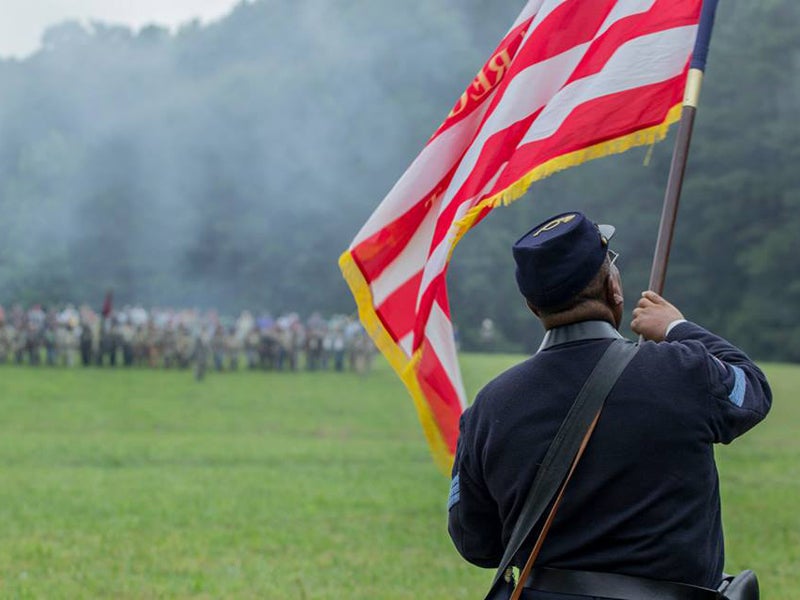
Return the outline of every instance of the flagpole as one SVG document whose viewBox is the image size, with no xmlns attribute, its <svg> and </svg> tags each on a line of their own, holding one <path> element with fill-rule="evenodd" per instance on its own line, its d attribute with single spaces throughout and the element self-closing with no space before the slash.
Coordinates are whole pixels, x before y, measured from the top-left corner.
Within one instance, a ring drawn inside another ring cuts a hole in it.
<svg viewBox="0 0 800 600">
<path fill-rule="evenodd" d="M 684 178 L 703 78 L 718 0 L 704 0 L 697 37 L 686 85 L 681 115 L 666 190 L 648 289 L 662 295 L 666 277 L 666 273 Z"/>
</svg>

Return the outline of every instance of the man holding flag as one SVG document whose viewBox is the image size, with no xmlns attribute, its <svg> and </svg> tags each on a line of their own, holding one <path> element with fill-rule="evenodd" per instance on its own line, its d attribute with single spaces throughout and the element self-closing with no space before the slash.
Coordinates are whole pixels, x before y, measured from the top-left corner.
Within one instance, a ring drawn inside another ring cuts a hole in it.
<svg viewBox="0 0 800 600">
<path fill-rule="evenodd" d="M 655 293 L 647 291 L 641 297 L 630 326 L 646 340 L 611 389 L 586 452 L 565 490 L 562 502 L 526 580 L 524 598 L 548 599 L 582 597 L 621 598 L 716 598 L 694 586 L 715 590 L 721 584 L 724 555 L 718 479 L 712 444 L 728 443 L 765 418 L 772 400 L 765 376 L 745 354 L 723 339 L 684 319 L 679 310 Z M 463 415 L 449 502 L 449 532 L 458 550 L 467 560 L 485 568 L 499 565 L 546 452 L 588 376 L 612 341 L 621 337 L 617 331 L 622 319 L 623 293 L 615 254 L 608 246 L 614 228 L 595 225 L 578 211 L 555 216 L 526 233 L 513 247 L 519 290 L 548 333 L 536 355 L 497 377 L 483 389 Z M 540 522 L 521 544 L 510 564 L 524 567 L 544 526 Z"/>
</svg>

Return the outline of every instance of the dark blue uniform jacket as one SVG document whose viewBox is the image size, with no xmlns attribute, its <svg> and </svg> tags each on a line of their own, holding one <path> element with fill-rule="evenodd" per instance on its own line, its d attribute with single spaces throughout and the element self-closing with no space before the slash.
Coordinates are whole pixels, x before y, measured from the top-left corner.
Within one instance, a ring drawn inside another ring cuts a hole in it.
<svg viewBox="0 0 800 600">
<path fill-rule="evenodd" d="M 675 325 L 664 343 L 645 342 L 611 391 L 594 435 L 570 483 L 537 562 L 538 566 L 617 573 L 715 587 L 721 579 L 724 559 L 718 476 L 714 458 L 713 443 L 728 443 L 763 419 L 771 406 L 771 394 L 764 375 L 741 350 L 692 322 Z M 608 336 L 549 347 L 497 377 L 480 392 L 472 406 L 463 414 L 449 502 L 449 531 L 457 550 L 469 561 L 481 567 L 497 567 L 542 458 L 581 387 L 610 341 Z M 537 527 L 515 559 L 517 566 L 524 564 L 538 532 Z"/>
</svg>

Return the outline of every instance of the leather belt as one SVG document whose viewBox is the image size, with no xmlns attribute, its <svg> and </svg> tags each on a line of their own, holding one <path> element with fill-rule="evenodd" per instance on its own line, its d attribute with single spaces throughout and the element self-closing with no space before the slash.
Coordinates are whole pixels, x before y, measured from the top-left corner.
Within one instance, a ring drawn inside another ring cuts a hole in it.
<svg viewBox="0 0 800 600">
<path fill-rule="evenodd" d="M 566 570 L 546 568 L 534 568 L 524 585 L 526 589 L 552 593 L 572 594 L 582 596 L 596 596 L 618 600 L 719 600 L 724 597 L 716 590 L 686 584 L 648 579 L 624 575 L 596 572 Z"/>
</svg>

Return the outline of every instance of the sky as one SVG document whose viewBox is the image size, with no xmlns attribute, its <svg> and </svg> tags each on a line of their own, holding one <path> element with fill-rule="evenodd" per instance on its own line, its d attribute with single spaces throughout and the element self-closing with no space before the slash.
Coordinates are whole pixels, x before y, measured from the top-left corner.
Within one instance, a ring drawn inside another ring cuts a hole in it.
<svg viewBox="0 0 800 600">
<path fill-rule="evenodd" d="M 40 44 L 41 35 L 48 26 L 70 19 L 86 22 L 96 20 L 118 24 L 125 24 L 137 29 L 146 24 L 155 23 L 173 28 L 198 17 L 203 22 L 214 20 L 228 13 L 240 0 L 0 0 L 0 58 L 12 57 L 23 58 L 36 50 Z"/>
</svg>

